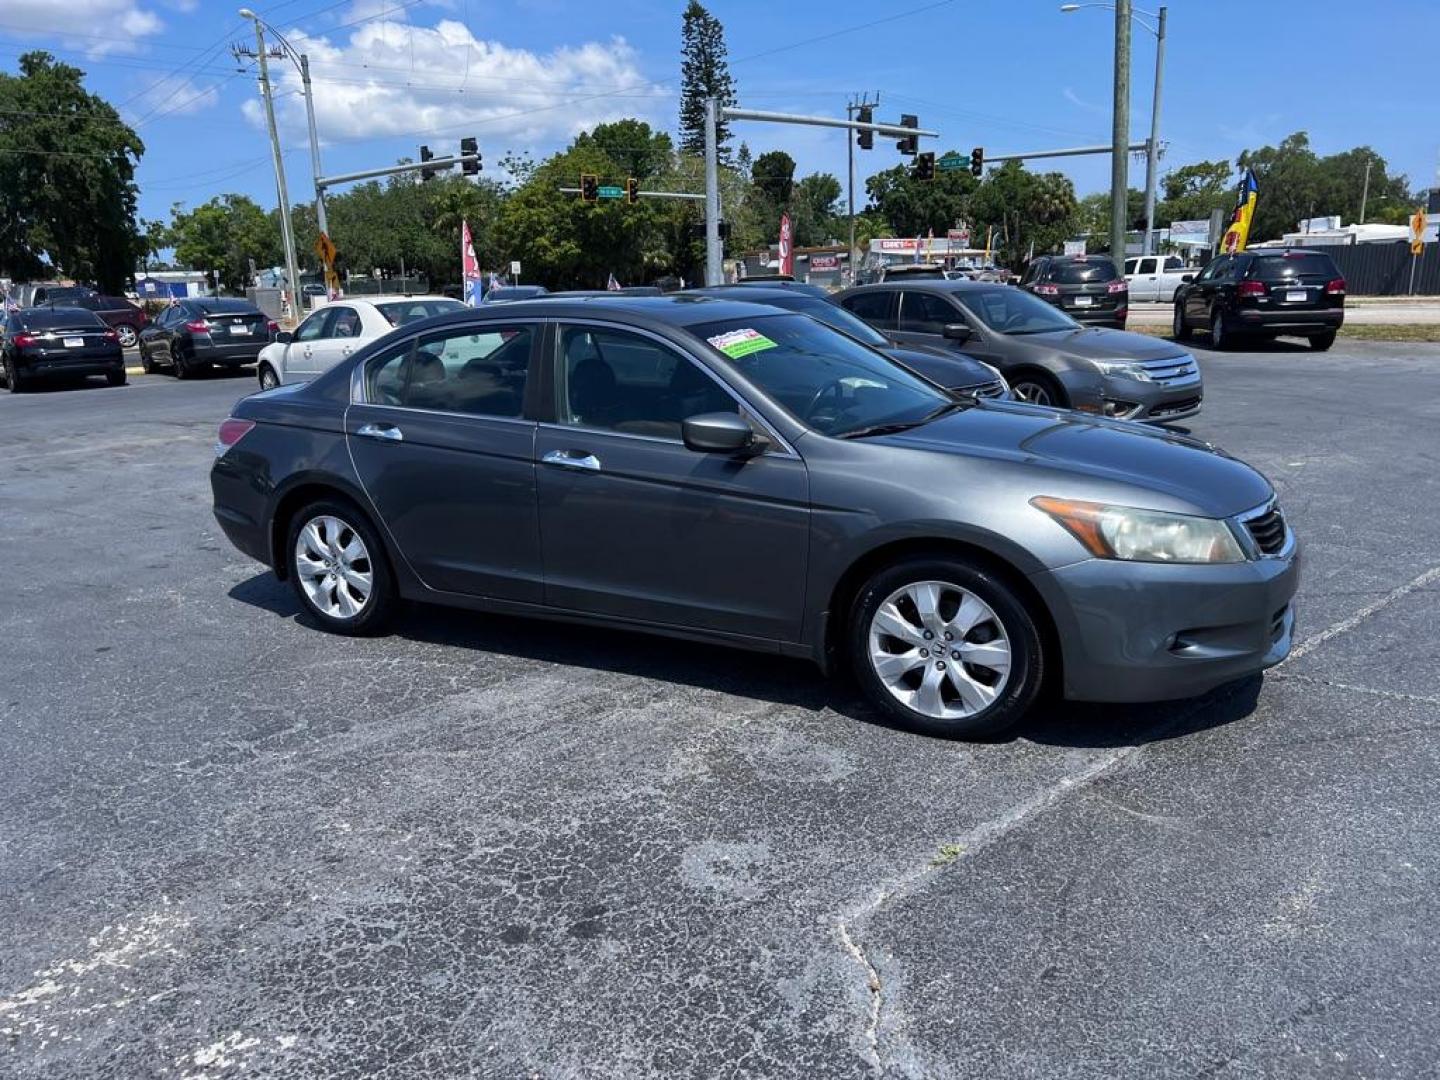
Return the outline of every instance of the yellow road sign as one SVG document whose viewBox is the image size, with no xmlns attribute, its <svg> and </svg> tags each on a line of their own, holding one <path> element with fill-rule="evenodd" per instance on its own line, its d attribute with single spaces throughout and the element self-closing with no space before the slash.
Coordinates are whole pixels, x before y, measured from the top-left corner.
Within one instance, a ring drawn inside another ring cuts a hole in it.
<svg viewBox="0 0 1440 1080">
<path fill-rule="evenodd" d="M 325 265 L 333 264 L 336 253 L 335 245 L 326 232 L 321 232 L 317 237 L 314 247 L 315 254 Z"/>
<path fill-rule="evenodd" d="M 1428 223 L 1424 208 L 1418 208 L 1410 219 L 1411 239 L 1411 247 L 1412 255 L 1418 256 L 1423 254 L 1425 232 Z"/>
<path fill-rule="evenodd" d="M 1424 245 L 1423 241 L 1413 241 L 1411 244 L 1412 255 L 1419 256 L 1423 254 Z"/>
</svg>

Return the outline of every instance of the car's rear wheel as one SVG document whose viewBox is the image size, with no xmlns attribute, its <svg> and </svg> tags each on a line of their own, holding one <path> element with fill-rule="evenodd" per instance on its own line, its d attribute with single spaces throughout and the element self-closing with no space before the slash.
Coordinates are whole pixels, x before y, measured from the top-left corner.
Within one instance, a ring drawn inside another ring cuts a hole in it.
<svg viewBox="0 0 1440 1080">
<path fill-rule="evenodd" d="M 259 366 L 258 379 L 261 390 L 268 390 L 273 389 L 279 386 L 280 382 L 273 368 L 268 363 L 264 363 Z"/>
<path fill-rule="evenodd" d="M 11 393 L 21 393 L 25 388 L 24 378 L 20 373 L 12 358 L 6 357 L 3 363 L 3 371 L 7 389 Z"/>
<path fill-rule="evenodd" d="M 116 387 L 125 385 L 127 381 L 127 373 L 123 367 L 118 369 L 107 372 L 106 375 L 107 384 L 112 387 Z"/>
<path fill-rule="evenodd" d="M 1221 309 L 1217 308 L 1212 311 L 1210 323 L 1210 338 L 1211 346 L 1217 350 L 1226 350 L 1230 345 L 1231 336 L 1226 326 L 1224 314 Z"/>
<path fill-rule="evenodd" d="M 890 718 L 915 731 L 947 737 L 983 737 L 1010 728 L 1021 720 L 1036 700 L 1044 677 L 1043 647 L 1036 621 L 1016 591 L 993 570 L 950 557 L 916 557 L 899 562 L 876 573 L 862 588 L 853 605 L 849 628 L 851 659 L 857 678 L 871 701 Z"/>
<path fill-rule="evenodd" d="M 1047 375 L 1037 372 L 1026 372 L 1016 376 L 1011 382 L 1012 396 L 1017 400 L 1038 405 L 1063 408 L 1068 407 L 1068 399 L 1058 383 Z"/>
<path fill-rule="evenodd" d="M 138 340 L 138 335 L 135 327 L 128 324 L 120 323 L 115 326 L 119 341 L 122 347 L 127 349 L 135 346 Z"/>
<path fill-rule="evenodd" d="M 1315 351 L 1327 351 L 1332 347 L 1338 334 L 1334 330 L 1312 335 L 1308 339 L 1311 349 Z"/>
<path fill-rule="evenodd" d="M 171 354 L 171 361 L 174 375 L 178 379 L 186 379 L 193 378 L 199 373 L 195 364 L 186 358 L 181 348 L 172 345 Z"/>
<path fill-rule="evenodd" d="M 1174 306 L 1174 311 L 1172 325 L 1172 337 L 1177 341 L 1188 341 L 1192 335 L 1192 331 L 1186 322 L 1183 305 L 1177 301 Z"/>
<path fill-rule="evenodd" d="M 393 615 L 398 602 L 393 579 L 380 539 L 364 514 L 348 502 L 324 500 L 306 506 L 292 518 L 288 532 L 289 574 L 295 593 L 307 611 L 327 629 L 340 634 L 360 635 L 378 632 Z"/>
<path fill-rule="evenodd" d="M 145 374 L 153 374 L 155 371 L 155 365 L 142 342 L 139 347 L 139 351 L 140 361 L 142 369 Z"/>
</svg>

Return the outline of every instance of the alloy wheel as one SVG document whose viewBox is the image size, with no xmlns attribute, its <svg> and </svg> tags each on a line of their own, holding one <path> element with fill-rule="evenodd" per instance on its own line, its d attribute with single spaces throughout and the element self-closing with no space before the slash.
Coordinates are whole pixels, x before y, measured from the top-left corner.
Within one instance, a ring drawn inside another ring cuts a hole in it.
<svg viewBox="0 0 1440 1080">
<path fill-rule="evenodd" d="M 270 390 L 280 385 L 277 377 L 273 369 L 267 364 L 261 367 L 259 375 L 259 385 L 262 390 Z"/>
<path fill-rule="evenodd" d="M 995 610 L 978 596 L 951 583 L 933 580 L 910 583 L 893 592 L 876 610 L 868 631 L 869 659 L 877 678 L 897 702 L 927 717 L 944 720 L 969 718 L 989 707 L 1000 697 L 1009 681 L 1012 655 L 1009 637 Z"/>
<path fill-rule="evenodd" d="M 122 324 L 116 327 L 120 343 L 122 347 L 127 349 L 135 346 L 138 340 L 138 336 L 136 330 L 132 327 L 126 324 Z"/>
<path fill-rule="evenodd" d="M 1012 394 L 1015 399 L 1024 402 L 1045 406 L 1050 406 L 1054 404 L 1050 390 L 1042 384 L 1034 381 L 1024 380 L 1012 384 Z"/>
<path fill-rule="evenodd" d="M 373 565 L 364 541 L 354 527 L 338 517 L 326 514 L 313 517 L 299 530 L 294 551 L 294 569 L 307 599 L 316 610 L 336 620 L 352 620 L 364 611 L 373 591 Z"/>
</svg>

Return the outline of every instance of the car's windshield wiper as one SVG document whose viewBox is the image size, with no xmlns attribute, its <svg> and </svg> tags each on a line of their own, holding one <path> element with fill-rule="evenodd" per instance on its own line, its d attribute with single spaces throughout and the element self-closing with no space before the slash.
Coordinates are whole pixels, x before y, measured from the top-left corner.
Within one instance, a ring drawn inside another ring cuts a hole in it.
<svg viewBox="0 0 1440 1080">
<path fill-rule="evenodd" d="M 840 434 L 837 438 L 850 439 L 896 433 L 920 427 L 956 410 L 968 406 L 968 402 L 953 401 L 947 403 L 926 416 L 911 421 L 897 421 L 871 425 Z"/>
</svg>

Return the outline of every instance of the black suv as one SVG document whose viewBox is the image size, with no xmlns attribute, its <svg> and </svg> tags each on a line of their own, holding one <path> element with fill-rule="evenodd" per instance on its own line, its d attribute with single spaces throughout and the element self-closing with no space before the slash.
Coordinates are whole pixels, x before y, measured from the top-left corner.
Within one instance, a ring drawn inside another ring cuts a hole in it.
<svg viewBox="0 0 1440 1080">
<path fill-rule="evenodd" d="M 1085 324 L 1124 329 L 1128 313 L 1129 295 L 1128 284 L 1107 256 L 1038 256 L 1029 263 L 1019 285 Z"/>
<path fill-rule="evenodd" d="M 1233 339 L 1295 335 L 1307 337 L 1312 348 L 1319 351 L 1330 349 L 1343 322 L 1346 283 L 1328 253 L 1306 248 L 1273 248 L 1222 255 L 1212 260 L 1192 282 L 1181 285 L 1175 293 L 1173 330 L 1176 340 L 1188 340 L 1194 328 L 1208 328 L 1213 348 L 1225 349 Z"/>
</svg>

